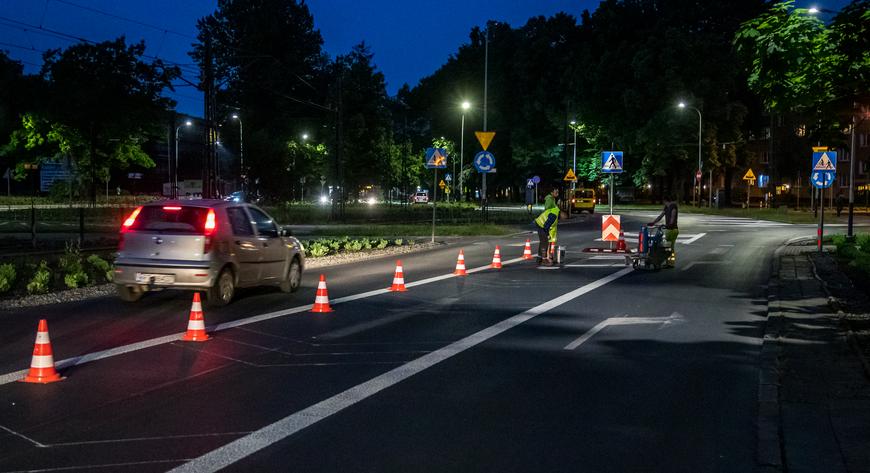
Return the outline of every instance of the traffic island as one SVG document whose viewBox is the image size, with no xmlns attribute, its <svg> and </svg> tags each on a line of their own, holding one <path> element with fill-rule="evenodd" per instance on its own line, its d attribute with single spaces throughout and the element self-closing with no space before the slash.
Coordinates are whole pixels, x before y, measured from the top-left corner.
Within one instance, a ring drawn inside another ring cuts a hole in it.
<svg viewBox="0 0 870 473">
<path fill-rule="evenodd" d="M 763 471 L 814 472 L 842 472 L 867 471 L 870 460 L 870 381 L 865 355 L 858 348 L 862 338 L 850 328 L 851 320 L 870 318 L 855 289 L 828 253 L 820 253 L 812 246 L 788 246 L 778 249 L 769 286 L 768 317 L 761 353 L 758 398 L 758 461 Z"/>
</svg>

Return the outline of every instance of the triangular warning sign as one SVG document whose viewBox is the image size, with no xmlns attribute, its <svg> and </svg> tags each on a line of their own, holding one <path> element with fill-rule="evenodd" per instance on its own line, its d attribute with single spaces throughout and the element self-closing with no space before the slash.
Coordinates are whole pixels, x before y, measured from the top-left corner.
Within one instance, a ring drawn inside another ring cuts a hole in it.
<svg viewBox="0 0 870 473">
<path fill-rule="evenodd" d="M 752 170 L 753 169 L 749 169 L 743 177 L 742 179 L 745 180 L 755 181 L 756 177 Z"/>
<path fill-rule="evenodd" d="M 619 162 L 614 153 L 610 153 L 608 158 L 603 167 L 603 169 L 614 170 L 621 170 L 622 168 Z"/>
<path fill-rule="evenodd" d="M 820 158 L 813 169 L 815 171 L 830 171 L 836 169 L 828 156 L 826 152 L 823 152 Z"/>
<path fill-rule="evenodd" d="M 475 134 L 483 150 L 486 151 L 488 148 L 495 135 L 495 132 L 476 131 Z"/>
<path fill-rule="evenodd" d="M 577 181 L 577 178 L 573 170 L 574 169 L 568 169 L 568 170 L 563 180 L 568 181 Z"/>
</svg>

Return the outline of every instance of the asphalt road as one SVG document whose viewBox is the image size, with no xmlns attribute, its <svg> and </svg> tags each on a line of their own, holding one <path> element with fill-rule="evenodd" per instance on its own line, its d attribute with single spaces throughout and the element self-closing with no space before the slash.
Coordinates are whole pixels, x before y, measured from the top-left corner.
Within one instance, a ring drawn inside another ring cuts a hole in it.
<svg viewBox="0 0 870 473">
<path fill-rule="evenodd" d="M 290 295 L 267 289 L 242 291 L 231 306 L 204 312 L 213 339 L 200 344 L 176 340 L 186 327 L 190 304 L 189 293 L 157 292 L 132 305 L 110 298 L 3 313 L 0 317 L 0 471 L 217 471 L 387 472 L 500 471 L 511 472 L 704 471 L 743 472 L 755 470 L 758 358 L 766 314 L 766 285 L 775 248 L 792 238 L 815 235 L 814 227 L 717 217 L 683 215 L 676 268 L 657 271 L 627 270 L 621 260 L 580 253 L 583 246 L 600 246 L 600 217 L 576 219 L 559 227 L 560 244 L 568 246 L 567 265 L 560 269 L 537 269 L 533 262 L 519 261 L 525 236 L 469 239 L 403 258 L 408 293 L 386 293 L 396 261 L 387 258 L 325 269 L 334 313 L 309 314 L 319 272 L 307 272 L 300 292 Z M 66 380 L 46 386 L 13 382 L 29 364 L 38 319 L 47 317 L 56 360 Z M 473 273 L 464 278 L 450 277 L 460 246 Z M 652 214 L 641 212 L 623 216 L 623 228 L 636 229 Z M 487 269 L 495 244 L 501 244 L 504 269 Z"/>
</svg>

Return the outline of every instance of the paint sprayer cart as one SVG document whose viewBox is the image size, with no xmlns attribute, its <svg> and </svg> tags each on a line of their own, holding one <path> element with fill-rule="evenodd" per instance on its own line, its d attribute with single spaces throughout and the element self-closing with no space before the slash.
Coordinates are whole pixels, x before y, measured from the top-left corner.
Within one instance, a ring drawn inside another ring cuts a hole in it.
<svg viewBox="0 0 870 473">
<path fill-rule="evenodd" d="M 646 269 L 659 269 L 666 264 L 673 251 L 671 247 L 665 245 L 664 236 L 663 225 L 657 225 L 655 226 L 643 226 L 639 232 L 638 247 L 638 251 L 630 255 L 633 267 L 637 269 L 641 268 Z"/>
</svg>

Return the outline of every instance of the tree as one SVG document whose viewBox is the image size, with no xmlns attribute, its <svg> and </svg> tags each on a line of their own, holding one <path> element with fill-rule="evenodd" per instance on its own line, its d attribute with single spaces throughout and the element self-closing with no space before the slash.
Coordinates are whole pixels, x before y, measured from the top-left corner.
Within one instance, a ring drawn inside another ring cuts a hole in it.
<svg viewBox="0 0 870 473">
<path fill-rule="evenodd" d="M 13 133 L 8 149 L 42 150 L 39 156 L 30 155 L 31 162 L 45 159 L 46 154 L 56 157 L 67 156 L 90 187 L 91 200 L 95 203 L 97 184 L 112 169 L 121 169 L 133 164 L 151 168 L 155 165 L 140 146 L 148 137 L 164 133 L 161 126 L 174 102 L 161 96 L 164 89 L 172 87 L 170 81 L 179 75 L 178 68 L 165 66 L 159 59 L 149 63 L 142 60 L 145 48 L 144 43 L 127 45 L 122 37 L 115 40 L 96 44 L 80 43 L 63 50 L 52 50 L 45 53 L 41 77 L 45 81 L 47 104 L 35 113 L 23 116 L 21 128 Z"/>
</svg>

